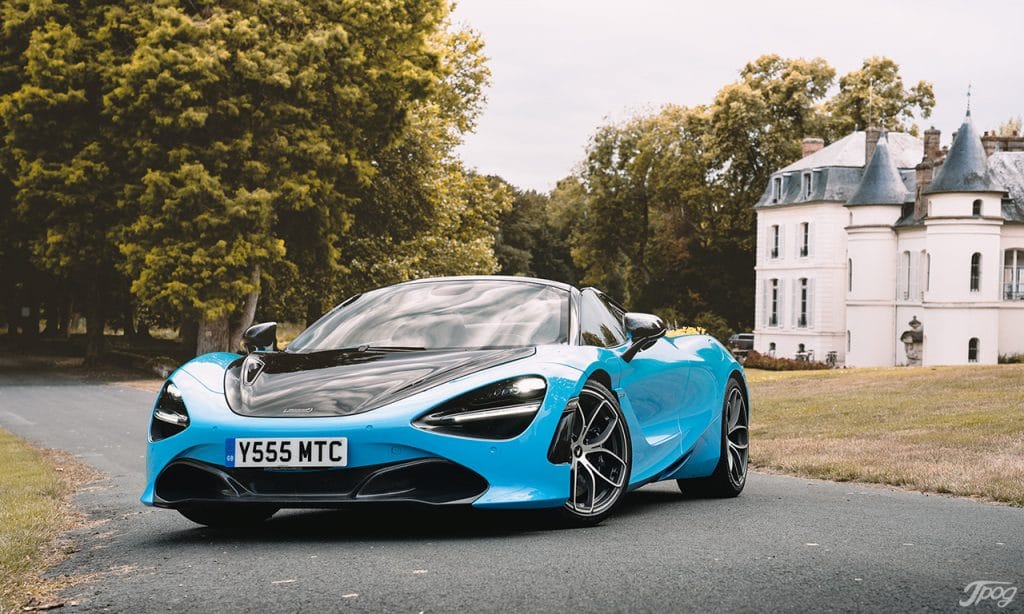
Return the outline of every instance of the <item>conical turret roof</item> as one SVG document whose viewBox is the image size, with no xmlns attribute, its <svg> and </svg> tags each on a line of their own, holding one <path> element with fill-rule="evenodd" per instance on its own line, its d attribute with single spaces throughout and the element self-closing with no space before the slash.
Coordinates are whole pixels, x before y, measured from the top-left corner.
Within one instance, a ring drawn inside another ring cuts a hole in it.
<svg viewBox="0 0 1024 614">
<path fill-rule="evenodd" d="M 879 139 L 872 156 L 868 163 L 863 176 L 853 196 L 847 201 L 848 205 L 902 204 L 908 200 L 909 194 L 898 169 L 889 152 L 887 138 L 884 133 Z"/>
<path fill-rule="evenodd" d="M 929 194 L 959 192 L 1000 192 L 1005 191 L 995 183 L 990 176 L 987 167 L 987 158 L 980 138 L 974 129 L 969 110 L 936 177 L 924 191 Z"/>
</svg>

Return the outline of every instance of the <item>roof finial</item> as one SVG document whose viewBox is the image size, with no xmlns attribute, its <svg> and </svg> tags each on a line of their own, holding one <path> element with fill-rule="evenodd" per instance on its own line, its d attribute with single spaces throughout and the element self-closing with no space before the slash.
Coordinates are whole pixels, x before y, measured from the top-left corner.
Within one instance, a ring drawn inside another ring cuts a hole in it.
<svg viewBox="0 0 1024 614">
<path fill-rule="evenodd" d="M 966 116 L 970 117 L 970 110 L 971 88 L 971 84 L 969 84 L 967 90 L 966 97 L 967 95 L 967 103 Z"/>
</svg>

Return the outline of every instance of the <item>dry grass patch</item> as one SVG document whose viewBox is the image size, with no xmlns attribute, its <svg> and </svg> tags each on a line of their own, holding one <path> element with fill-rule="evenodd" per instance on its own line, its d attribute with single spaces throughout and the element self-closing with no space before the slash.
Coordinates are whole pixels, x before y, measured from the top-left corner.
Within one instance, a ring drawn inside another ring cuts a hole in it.
<svg viewBox="0 0 1024 614">
<path fill-rule="evenodd" d="M 62 584 L 60 580 L 44 581 L 38 576 L 41 570 L 66 556 L 70 549 L 60 541 L 60 535 L 81 520 L 71 509 L 69 500 L 74 488 L 94 479 L 95 474 L 63 453 L 37 450 L 5 430 L 0 429 L 0 510 L 0 612 L 20 610 L 23 605 L 32 606 L 52 602 L 51 594 Z"/>
<path fill-rule="evenodd" d="M 889 484 L 940 493 L 982 497 L 1024 506 L 1024 365 L 834 370 L 814 372 L 783 372 L 747 371 L 753 400 L 751 461 L 756 466 L 831 480 L 853 480 Z"/>
</svg>

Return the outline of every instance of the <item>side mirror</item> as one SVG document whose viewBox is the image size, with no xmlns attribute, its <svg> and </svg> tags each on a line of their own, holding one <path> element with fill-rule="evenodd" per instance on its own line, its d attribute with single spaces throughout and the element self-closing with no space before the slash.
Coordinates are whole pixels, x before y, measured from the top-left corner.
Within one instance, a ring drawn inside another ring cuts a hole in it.
<svg viewBox="0 0 1024 614">
<path fill-rule="evenodd" d="M 277 322 L 267 322 L 253 325 L 244 331 L 242 338 L 242 345 L 246 352 L 250 353 L 258 351 L 278 351 L 276 334 Z"/>
<path fill-rule="evenodd" d="M 625 328 L 631 339 L 631 345 L 622 355 L 622 359 L 627 362 L 631 361 L 637 353 L 653 346 L 655 342 L 666 334 L 667 328 L 664 322 L 658 317 L 650 314 L 638 313 L 626 313 L 624 317 Z"/>
</svg>

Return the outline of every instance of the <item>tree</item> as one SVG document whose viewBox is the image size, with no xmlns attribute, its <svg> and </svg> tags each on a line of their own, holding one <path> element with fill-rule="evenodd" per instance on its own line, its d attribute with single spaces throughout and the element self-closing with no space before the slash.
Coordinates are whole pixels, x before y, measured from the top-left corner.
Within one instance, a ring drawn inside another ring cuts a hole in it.
<svg viewBox="0 0 1024 614">
<path fill-rule="evenodd" d="M 353 223 L 339 241 L 348 273 L 340 277 L 340 292 L 347 295 L 418 277 L 464 274 L 489 274 L 498 269 L 493 250 L 500 214 L 511 206 L 511 189 L 501 181 L 468 172 L 454 153 L 464 134 L 473 128 L 484 101 L 483 90 L 490 76 L 479 35 L 473 31 L 453 28 L 446 19 L 430 39 L 439 56 L 439 67 L 429 95 L 411 104 L 408 129 L 402 139 L 376 157 L 374 180 L 361 190 L 352 210 Z"/>
<path fill-rule="evenodd" d="M 294 295 L 306 305 L 306 312 L 317 314 L 340 285 L 335 281 L 346 272 L 340 243 L 352 223 L 352 207 L 377 175 L 378 157 L 403 138 L 414 103 L 429 96 L 438 71 L 438 54 L 429 39 L 448 11 L 442 0 L 281 2 L 243 1 L 224 3 L 166 1 L 133 5 L 128 20 L 141 35 L 130 60 L 118 69 L 116 87 L 105 99 L 107 113 L 119 129 L 130 170 L 122 203 L 140 206 L 144 215 L 128 230 L 121 245 L 137 297 L 168 318 L 178 315 L 199 320 L 199 352 L 236 347 L 242 328 L 251 321 L 263 276 L 299 271 L 302 281 Z"/>
<path fill-rule="evenodd" d="M 995 133 L 1000 136 L 1013 136 L 1020 135 L 1022 130 L 1022 118 L 1020 115 L 1015 117 L 1011 117 L 1001 124 Z"/>
<path fill-rule="evenodd" d="M 102 114 L 102 98 L 120 47 L 113 44 L 116 32 L 104 26 L 108 6 L 97 2 L 75 3 L 4 3 L 4 66 L 0 96 L 0 115 L 7 133 L 3 149 L 4 171 L 14 189 L 17 219 L 27 228 L 32 230 L 24 244 L 36 266 L 78 291 L 85 304 L 88 340 L 86 358 L 91 361 L 102 352 L 111 292 L 120 282 L 115 266 L 120 258 L 113 239 L 125 216 L 117 206 L 118 166 L 110 147 L 109 123 Z"/>
<path fill-rule="evenodd" d="M 729 327 L 748 328 L 752 319 L 754 282 L 754 204 L 764 192 L 772 172 L 799 158 L 801 138 L 812 135 L 832 136 L 853 128 L 866 112 L 892 118 L 885 127 L 899 129 L 919 112 L 926 117 L 935 103 L 928 83 L 905 90 L 896 64 L 885 58 L 869 58 L 861 69 L 842 77 L 837 95 L 827 99 L 836 71 L 820 58 L 808 60 L 765 55 L 745 65 L 737 81 L 722 87 L 710 105 L 690 108 L 667 106 L 656 113 L 597 128 L 578 172 L 551 195 L 553 206 L 565 212 L 573 201 L 579 219 L 573 225 L 573 259 L 583 272 L 583 282 L 599 285 L 637 309 L 661 312 L 682 323 L 703 322 L 723 335 Z"/>
<path fill-rule="evenodd" d="M 936 104 L 932 85 L 924 80 L 909 88 L 905 87 L 896 62 L 887 57 L 872 57 L 865 60 L 861 68 L 845 75 L 839 79 L 839 91 L 826 105 L 828 132 L 820 135 L 833 140 L 855 130 L 876 125 L 891 131 L 902 131 L 917 135 L 918 127 L 912 122 L 917 113 L 927 119 Z"/>
</svg>

